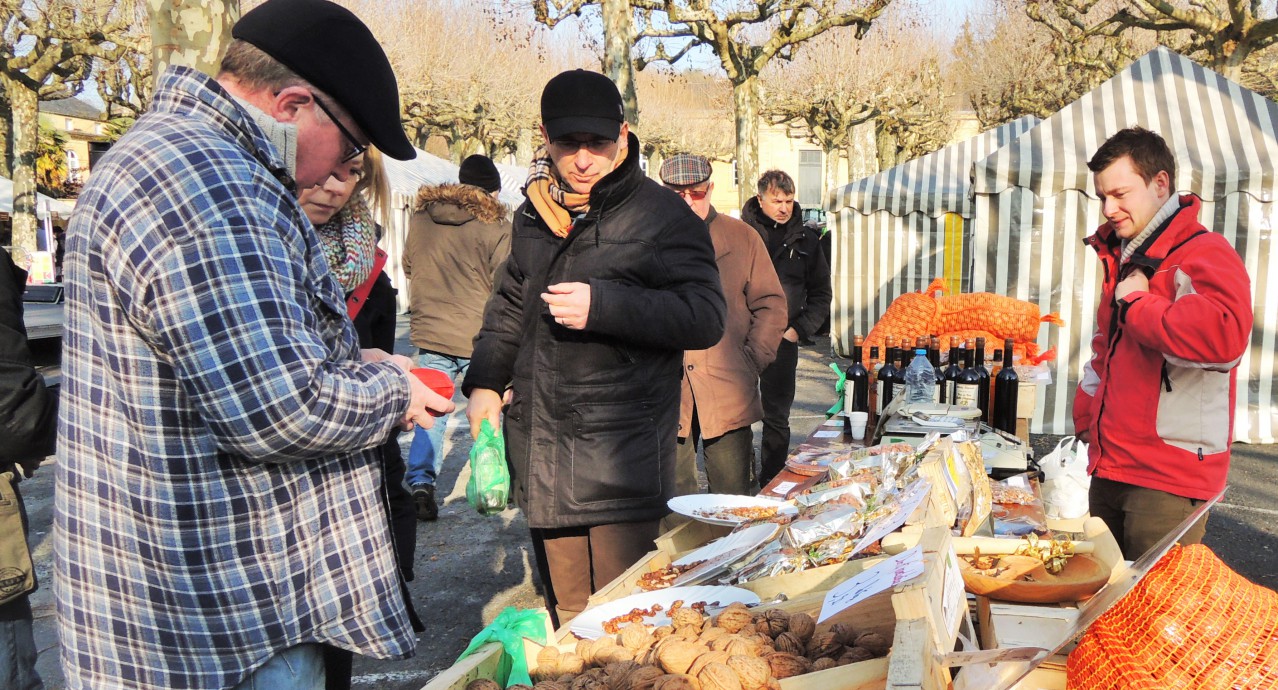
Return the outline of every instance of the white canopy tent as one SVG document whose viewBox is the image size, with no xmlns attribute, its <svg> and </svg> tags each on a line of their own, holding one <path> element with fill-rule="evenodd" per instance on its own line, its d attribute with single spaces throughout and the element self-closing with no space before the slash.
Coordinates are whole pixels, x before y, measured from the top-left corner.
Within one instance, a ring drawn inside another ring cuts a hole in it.
<svg viewBox="0 0 1278 690">
<path fill-rule="evenodd" d="M 1083 366 L 1088 358 L 1101 282 L 1099 260 L 1081 242 L 1104 221 L 1086 162 L 1105 139 L 1122 128 L 1139 125 L 1161 133 L 1174 150 L 1178 165 L 1174 187 L 1181 193 L 1192 193 L 1203 199 L 1202 223 L 1227 238 L 1243 258 L 1251 279 L 1255 321 L 1251 344 L 1239 367 L 1234 433 L 1238 441 L 1273 444 L 1278 423 L 1274 347 L 1278 324 L 1278 252 L 1272 234 L 1278 219 L 1276 168 L 1278 164 L 1278 104 L 1164 48 L 1157 48 L 1104 84 L 973 166 L 974 219 L 972 287 L 1035 302 L 1045 312 L 1059 312 L 1066 326 L 1041 330 L 1039 344 L 1058 349 L 1052 387 L 1039 397 L 1030 430 L 1039 433 L 1072 434 L 1072 401 Z"/>
<path fill-rule="evenodd" d="M 831 335 L 836 352 L 849 356 L 853 334 L 867 334 L 895 297 L 906 292 L 923 290 L 933 278 L 951 274 L 962 281 L 955 288 L 966 289 L 970 282 L 970 233 L 967 228 L 974 212 L 969 193 L 969 173 L 971 165 L 1034 126 L 1039 120 L 1028 116 L 839 188 L 832 196 L 830 210 L 833 236 L 831 264 L 833 289 Z"/>
<path fill-rule="evenodd" d="M 56 199 L 38 193 L 36 207 L 37 217 L 42 220 L 53 214 L 65 219 L 69 217 L 74 207 L 74 203 L 69 201 Z M 10 180 L 0 176 L 0 212 L 12 214 L 14 197 L 13 192 L 14 183 Z"/>
<path fill-rule="evenodd" d="M 408 310 L 408 284 L 402 269 L 402 253 L 418 190 L 424 185 L 435 185 L 458 182 L 459 167 L 447 160 L 419 150 L 416 158 L 410 161 L 398 161 L 384 156 L 391 192 L 389 227 L 385 228 L 381 245 L 389 257 L 385 270 L 398 290 L 398 306 L 401 311 Z M 523 201 L 522 186 L 526 172 L 514 166 L 498 165 L 502 183 L 499 199 L 511 209 Z"/>
</svg>

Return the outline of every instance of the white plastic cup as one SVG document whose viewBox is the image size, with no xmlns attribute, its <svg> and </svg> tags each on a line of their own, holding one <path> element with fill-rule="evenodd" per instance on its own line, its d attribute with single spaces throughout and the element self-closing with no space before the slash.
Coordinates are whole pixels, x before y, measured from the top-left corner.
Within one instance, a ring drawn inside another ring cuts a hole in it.
<svg viewBox="0 0 1278 690">
<path fill-rule="evenodd" d="M 868 420 L 868 412 L 860 411 L 862 412 L 848 412 L 851 435 L 854 440 L 863 440 L 865 436 Z"/>
</svg>

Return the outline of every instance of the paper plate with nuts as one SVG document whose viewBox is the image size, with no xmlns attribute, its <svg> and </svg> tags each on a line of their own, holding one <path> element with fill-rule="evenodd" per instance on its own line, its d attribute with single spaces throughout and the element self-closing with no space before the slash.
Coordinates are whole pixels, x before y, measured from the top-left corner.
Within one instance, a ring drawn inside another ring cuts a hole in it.
<svg viewBox="0 0 1278 690">
<path fill-rule="evenodd" d="M 695 565 L 694 567 L 680 574 L 672 581 L 674 586 L 696 585 L 706 581 L 727 569 L 730 565 L 754 552 L 757 548 L 772 539 L 782 527 L 773 523 L 761 523 L 743 528 L 702 547 L 673 562 L 677 566 Z"/>
<path fill-rule="evenodd" d="M 667 502 L 671 511 L 706 523 L 730 526 L 736 526 L 747 522 L 767 520 L 782 516 L 792 516 L 797 514 L 797 508 L 788 502 L 754 496 L 723 494 L 692 494 L 673 498 Z"/>
<path fill-rule="evenodd" d="M 725 586 L 693 586 L 689 587 L 675 587 L 632 595 L 585 610 L 570 623 L 570 631 L 579 638 L 592 639 L 615 634 L 632 622 L 654 627 L 670 624 L 672 614 L 680 608 L 688 608 L 704 614 L 708 610 L 713 611 L 737 602 L 749 605 L 759 604 L 760 600 L 757 594 L 741 588 Z"/>
</svg>

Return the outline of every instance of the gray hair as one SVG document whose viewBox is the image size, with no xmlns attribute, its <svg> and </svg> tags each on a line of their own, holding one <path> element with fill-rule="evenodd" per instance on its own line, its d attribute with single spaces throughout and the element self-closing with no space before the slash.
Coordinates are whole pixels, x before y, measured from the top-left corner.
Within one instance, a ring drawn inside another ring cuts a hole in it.
<svg viewBox="0 0 1278 690">
<path fill-rule="evenodd" d="M 255 89 L 264 89 L 276 92 L 292 86 L 314 87 L 293 71 L 257 47 L 243 40 L 235 39 L 229 45 L 220 65 L 219 77 L 226 75 L 233 77 L 247 87 Z"/>
</svg>

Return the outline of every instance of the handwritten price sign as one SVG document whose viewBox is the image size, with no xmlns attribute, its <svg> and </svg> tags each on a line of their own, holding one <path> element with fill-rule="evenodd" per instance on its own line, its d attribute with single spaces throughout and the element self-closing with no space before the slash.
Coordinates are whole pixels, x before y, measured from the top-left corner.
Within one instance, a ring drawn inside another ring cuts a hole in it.
<svg viewBox="0 0 1278 690">
<path fill-rule="evenodd" d="M 826 595 L 817 623 L 823 622 L 833 615 L 873 596 L 924 574 L 924 563 L 922 547 L 916 546 L 876 565 L 833 588 Z"/>
</svg>

